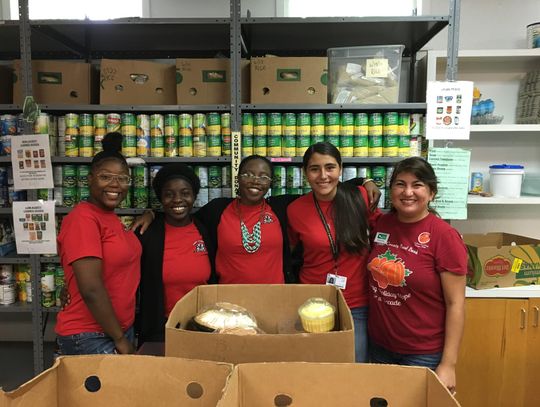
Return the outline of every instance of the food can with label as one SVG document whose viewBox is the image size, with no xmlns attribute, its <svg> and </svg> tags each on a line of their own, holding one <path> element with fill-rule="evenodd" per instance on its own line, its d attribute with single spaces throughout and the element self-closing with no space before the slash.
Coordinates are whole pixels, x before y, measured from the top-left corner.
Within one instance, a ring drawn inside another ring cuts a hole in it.
<svg viewBox="0 0 540 407">
<path fill-rule="evenodd" d="M 63 187 L 62 190 L 62 198 L 63 206 L 68 207 L 74 207 L 77 202 L 77 188 L 75 187 Z"/>
<path fill-rule="evenodd" d="M 216 136 L 221 135 L 221 118 L 219 113 L 215 112 L 211 112 L 206 115 L 206 134 L 209 136 Z"/>
<path fill-rule="evenodd" d="M 166 114 L 164 118 L 164 157 L 176 157 L 178 154 L 178 116 L 175 114 Z"/>
<path fill-rule="evenodd" d="M 478 193 L 483 192 L 483 174 L 480 172 L 472 172 L 471 177 L 471 184 L 470 191 Z"/>
<path fill-rule="evenodd" d="M 134 187 L 148 187 L 149 183 L 148 182 L 148 168 L 144 165 L 138 165 L 134 167 L 133 166 L 132 171 L 133 183 Z"/>
<path fill-rule="evenodd" d="M 94 154 L 93 145 L 94 147 L 94 137 L 91 133 L 91 135 L 79 135 L 78 139 L 79 155 L 81 157 L 92 157 Z"/>
<path fill-rule="evenodd" d="M 325 120 L 325 136 L 324 140 L 332 144 L 339 149 L 340 145 L 339 143 L 340 121 L 340 114 L 336 112 L 326 113 Z"/>
<path fill-rule="evenodd" d="M 383 119 L 381 113 L 380 113 L 374 112 L 376 113 L 372 113 L 369 115 L 368 130 L 368 135 L 382 135 L 383 133 Z"/>
<path fill-rule="evenodd" d="M 354 147 L 353 137 L 354 135 L 354 117 L 352 113 L 345 112 L 341 114 L 340 125 L 340 152 L 343 157 L 353 157 Z"/>
<path fill-rule="evenodd" d="M 286 169 L 286 187 L 289 188 L 301 188 L 302 186 L 302 176 L 301 167 L 293 166 L 288 166 Z"/>
<path fill-rule="evenodd" d="M 52 200 L 50 201 L 54 200 L 54 189 L 50 189 L 42 188 L 37 190 L 37 199 L 47 201 Z"/>
<path fill-rule="evenodd" d="M 368 157 L 368 147 L 369 121 L 367 113 L 356 113 L 354 116 L 353 143 L 353 156 L 358 157 Z"/>
<path fill-rule="evenodd" d="M 221 188 L 222 184 L 222 170 L 220 166 L 210 166 L 208 169 L 208 187 L 211 188 Z"/>
<path fill-rule="evenodd" d="M 384 112 L 383 123 L 383 134 L 386 135 L 397 135 L 398 133 L 398 113 L 396 112 L 386 112 L 385 114 Z"/>
<path fill-rule="evenodd" d="M 131 185 L 128 190 L 125 198 L 121 202 L 119 206 L 119 208 L 125 209 L 130 208 L 132 208 L 132 203 L 133 189 L 134 189 Z"/>
<path fill-rule="evenodd" d="M 284 166 L 279 166 L 279 165 L 273 167 L 273 171 L 272 188 L 274 191 L 274 188 L 286 188 L 287 184 L 287 180 L 286 167 Z"/>
<path fill-rule="evenodd" d="M 136 118 L 137 123 L 136 128 L 137 126 L 136 133 L 137 131 L 136 152 L 138 157 L 146 157 L 150 156 L 151 145 L 150 140 L 150 116 L 146 114 L 139 114 Z"/>
<path fill-rule="evenodd" d="M 297 140 L 296 129 L 297 131 L 296 122 L 296 113 L 285 113 L 283 116 L 283 130 L 282 153 L 283 157 L 296 157 L 296 148 Z"/>
<path fill-rule="evenodd" d="M 14 115 L 9 114 L 5 114 L 0 116 L 0 135 L 4 136 L 9 135 L 13 135 L 17 134 L 17 117 Z"/>
<path fill-rule="evenodd" d="M 422 134 L 421 132 L 422 120 L 423 115 L 418 113 L 415 113 L 410 115 L 409 126 L 409 134 L 412 136 L 418 136 Z"/>
<path fill-rule="evenodd" d="M 47 263 L 42 265 L 41 274 L 41 288 L 42 292 L 55 292 L 55 271 L 56 267 L 54 263 Z"/>
<path fill-rule="evenodd" d="M 62 266 L 58 264 L 55 267 L 55 288 L 56 306 L 60 307 L 61 305 L 62 307 L 61 300 L 61 296 L 62 290 L 65 284 L 64 277 L 64 271 Z"/>
<path fill-rule="evenodd" d="M 54 165 L 52 168 L 53 180 L 54 186 L 62 186 L 63 184 L 63 166 L 59 165 Z"/>
<path fill-rule="evenodd" d="M 206 188 L 201 187 L 193 206 L 199 208 L 205 205 L 209 202 L 209 189 L 205 187 Z"/>
<path fill-rule="evenodd" d="M 8 284 L 0 284 L 0 305 L 10 305 L 14 303 L 15 303 L 17 295 L 16 287 L 16 283 L 10 283 Z"/>
<path fill-rule="evenodd" d="M 208 183 L 209 182 L 208 175 L 208 167 L 204 166 L 195 166 L 194 169 L 195 174 L 197 175 L 200 181 L 200 187 L 202 188 L 206 188 L 209 186 Z"/>
<path fill-rule="evenodd" d="M 77 188 L 77 201 L 79 202 L 88 200 L 90 196 L 90 191 L 89 187 L 81 187 Z"/>
<path fill-rule="evenodd" d="M 399 140 L 399 136 L 396 134 L 392 135 L 384 135 L 383 138 L 383 148 L 382 155 L 385 157 L 397 157 L 398 155 L 399 143 L 398 138 Z"/>
<path fill-rule="evenodd" d="M 254 123 L 253 128 L 253 153 L 263 156 L 267 156 L 267 117 L 266 113 L 255 113 L 253 119 Z"/>
<path fill-rule="evenodd" d="M 222 113 L 221 116 L 221 129 L 222 151 L 222 156 L 231 156 L 231 143 L 232 141 L 231 136 L 230 113 Z"/>
<path fill-rule="evenodd" d="M 94 130 L 93 147 L 93 151 L 94 155 L 102 151 L 103 151 L 102 141 L 104 137 L 106 134 L 106 128 L 100 127 L 95 127 Z"/>
<path fill-rule="evenodd" d="M 179 156 L 184 157 L 193 157 L 193 137 L 192 114 L 183 113 L 179 115 L 179 133 L 178 142 Z"/>
<path fill-rule="evenodd" d="M 148 191 L 148 187 L 134 187 L 133 192 L 133 207 L 136 208 L 147 208 L 148 206 L 148 198 L 149 200 Z"/>
<path fill-rule="evenodd" d="M 65 187 L 76 187 L 77 185 L 77 165 L 67 164 L 62 166 L 62 186 Z"/>
<path fill-rule="evenodd" d="M 373 179 L 376 186 L 380 189 L 380 188 L 384 188 L 386 179 L 386 168 L 383 166 L 376 166 L 372 167 L 372 173 L 371 175 Z"/>
<path fill-rule="evenodd" d="M 49 134 L 49 115 L 46 113 L 40 113 L 37 117 L 33 124 L 33 128 L 34 134 Z"/>
<path fill-rule="evenodd" d="M 281 113 L 277 112 L 273 112 L 268 114 L 268 132 L 267 141 L 268 145 L 267 149 L 267 153 L 269 157 L 280 157 L 282 153 L 282 132 L 283 128 L 282 117 Z"/>
<path fill-rule="evenodd" d="M 344 182 L 353 179 L 357 177 L 357 168 L 353 166 L 345 166 L 343 167 L 342 178 L 342 182 Z"/>
<path fill-rule="evenodd" d="M 226 165 L 222 167 L 222 178 L 221 176 L 222 182 L 222 188 L 231 188 L 232 181 L 231 176 L 231 167 L 228 165 Z"/>
<path fill-rule="evenodd" d="M 400 135 L 398 141 L 398 155 L 401 157 L 407 157 L 411 156 L 411 146 L 410 142 L 411 140 L 411 136 L 409 135 Z"/>
<path fill-rule="evenodd" d="M 79 157 L 78 131 L 78 127 L 66 127 L 64 135 L 64 151 L 66 157 Z"/>
<path fill-rule="evenodd" d="M 388 166 L 387 168 L 386 166 L 385 183 L 385 188 L 389 189 L 391 185 L 391 179 L 394 172 L 395 167 L 393 166 Z"/>
<path fill-rule="evenodd" d="M 114 132 L 120 132 L 121 130 L 121 115 L 117 113 L 110 113 L 106 115 L 106 125 L 107 133 Z"/>
<path fill-rule="evenodd" d="M 311 130 L 310 132 L 311 144 L 315 144 L 315 143 L 324 141 L 325 129 L 325 117 L 323 113 L 311 113 Z"/>
<path fill-rule="evenodd" d="M 302 157 L 307 149 L 311 143 L 311 113 L 298 113 L 296 122 L 297 122 L 296 152 L 296 156 Z"/>
<path fill-rule="evenodd" d="M 13 271 L 13 265 L 9 264 L 1 264 L 0 267 L 0 284 L 6 284 L 11 283 L 15 281 L 15 274 Z"/>
<path fill-rule="evenodd" d="M 370 167 L 360 166 L 362 167 L 357 167 L 357 177 L 366 179 L 367 178 L 371 178 L 371 169 Z"/>
<path fill-rule="evenodd" d="M 85 136 L 93 136 L 94 131 L 93 116 L 92 114 L 88 113 L 81 113 L 79 116 L 79 134 Z"/>
<path fill-rule="evenodd" d="M 88 176 L 90 172 L 90 166 L 88 165 L 81 165 L 77 166 L 77 186 L 80 187 L 88 187 L 89 185 Z"/>
<path fill-rule="evenodd" d="M 251 113 L 242 113 L 241 140 L 241 153 L 243 157 L 245 157 L 253 154 L 254 133 L 253 116 Z"/>
</svg>

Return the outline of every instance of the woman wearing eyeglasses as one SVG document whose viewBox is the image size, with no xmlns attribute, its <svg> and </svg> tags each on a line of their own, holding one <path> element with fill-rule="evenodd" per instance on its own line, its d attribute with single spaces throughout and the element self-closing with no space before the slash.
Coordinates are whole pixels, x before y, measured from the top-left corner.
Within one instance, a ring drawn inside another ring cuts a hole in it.
<svg viewBox="0 0 540 407">
<path fill-rule="evenodd" d="M 93 158 L 88 178 L 90 193 L 88 201 L 79 203 L 64 219 L 58 238 L 59 253 L 64 270 L 67 289 L 70 300 L 58 315 L 56 327 L 58 351 L 59 355 L 118 353 L 124 354 L 134 353 L 133 334 L 133 325 L 135 313 L 135 294 L 139 284 L 141 247 L 137 238 L 132 231 L 126 231 L 114 211 L 127 194 L 130 182 L 128 166 L 124 157 L 120 154 L 122 137 L 119 133 L 108 133 L 102 141 L 103 150 Z"/>
</svg>

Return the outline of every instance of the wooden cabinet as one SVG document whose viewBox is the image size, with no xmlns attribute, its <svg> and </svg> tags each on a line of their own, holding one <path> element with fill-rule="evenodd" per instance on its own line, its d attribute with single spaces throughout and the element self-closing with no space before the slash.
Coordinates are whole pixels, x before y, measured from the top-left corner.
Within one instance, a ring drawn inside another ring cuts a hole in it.
<svg viewBox="0 0 540 407">
<path fill-rule="evenodd" d="M 538 377 L 540 373 L 540 299 L 504 298 L 493 299 L 479 298 L 468 298 L 466 302 L 466 315 L 465 330 L 457 366 L 457 398 L 463 407 L 496 406 L 506 407 L 538 405 Z"/>
</svg>

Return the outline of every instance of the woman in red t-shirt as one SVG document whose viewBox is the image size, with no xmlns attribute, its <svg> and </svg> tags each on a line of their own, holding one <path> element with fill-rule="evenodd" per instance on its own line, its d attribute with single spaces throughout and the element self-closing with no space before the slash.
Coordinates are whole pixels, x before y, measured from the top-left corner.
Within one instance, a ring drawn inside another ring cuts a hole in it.
<svg viewBox="0 0 540 407">
<path fill-rule="evenodd" d="M 391 212 L 382 216 L 377 222 L 372 234 L 372 249 L 369 259 L 369 320 L 368 318 L 371 362 L 422 366 L 432 368 L 451 392 L 455 391 L 455 367 L 464 324 L 465 278 L 467 270 L 467 254 L 465 246 L 458 232 L 430 210 L 429 204 L 437 195 L 437 178 L 430 164 L 417 156 L 400 161 L 395 168 L 390 182 Z"/>
<path fill-rule="evenodd" d="M 133 232 L 125 230 L 114 210 L 126 196 L 130 182 L 128 166 L 124 157 L 120 154 L 122 137 L 120 133 L 109 133 L 103 140 L 103 150 L 93 158 L 88 178 L 90 193 L 88 201 L 79 203 L 63 221 L 58 238 L 59 253 L 64 270 L 67 290 L 70 301 L 59 313 L 55 330 L 57 334 L 58 354 L 63 355 L 105 353 L 134 353 L 133 336 L 133 326 L 135 311 L 135 294 L 139 283 L 141 247 Z"/>
<path fill-rule="evenodd" d="M 338 181 L 342 170 L 341 156 L 337 148 L 330 143 L 320 142 L 309 147 L 303 156 L 303 166 L 306 178 L 313 190 L 290 204 L 287 211 L 289 227 L 289 237 L 292 247 L 302 244 L 304 260 L 299 276 L 301 283 L 314 284 L 330 284 L 342 289 L 348 305 L 353 315 L 355 326 L 355 354 L 357 362 L 367 362 L 367 306 L 368 302 L 367 279 L 365 269 L 369 246 L 368 229 L 368 221 L 374 220 L 379 214 L 378 210 L 370 212 L 368 208 L 369 204 L 366 189 Z"/>
</svg>

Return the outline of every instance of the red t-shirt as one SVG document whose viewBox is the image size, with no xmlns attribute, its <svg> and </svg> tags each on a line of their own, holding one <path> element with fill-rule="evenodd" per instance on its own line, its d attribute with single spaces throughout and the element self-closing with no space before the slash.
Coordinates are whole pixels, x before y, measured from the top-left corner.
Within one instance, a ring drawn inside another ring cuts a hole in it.
<svg viewBox="0 0 540 407">
<path fill-rule="evenodd" d="M 133 324 L 135 311 L 135 295 L 140 279 L 140 258 L 142 250 L 139 241 L 133 232 L 125 230 L 118 217 L 114 212 L 105 211 L 88 202 L 81 202 L 64 218 L 58 238 L 59 252 L 64 270 L 67 289 L 72 300 L 58 315 L 55 331 L 62 336 L 86 332 L 103 332 L 101 326 L 97 323 L 81 297 L 73 270 L 72 263 L 77 260 L 89 257 L 94 257 L 102 260 L 102 278 L 112 304 L 116 316 L 123 330 L 127 329 Z"/>
<path fill-rule="evenodd" d="M 458 232 L 444 221 L 432 214 L 418 222 L 412 223 L 401 223 L 395 213 L 389 213 L 380 218 L 372 235 L 374 240 L 369 258 L 368 270 L 370 289 L 368 327 L 370 340 L 390 351 L 406 354 L 425 354 L 442 352 L 444 346 L 445 318 L 446 308 L 440 278 L 440 272 L 449 272 L 465 276 L 467 269 L 467 254 L 465 246 Z"/>
<path fill-rule="evenodd" d="M 248 253 L 243 246 L 238 208 L 249 233 L 253 233 L 253 227 L 261 218 L 262 205 L 248 206 L 240 204 L 236 200 L 227 206 L 222 215 L 218 227 L 218 249 L 216 257 L 216 272 L 219 278 L 219 283 L 224 284 L 279 284 L 284 283 L 283 264 L 283 238 L 279 219 L 266 203 L 261 223 L 261 246 L 255 253 Z"/>
<path fill-rule="evenodd" d="M 165 239 L 162 276 L 164 288 L 165 316 L 169 315 L 176 302 L 196 286 L 206 284 L 211 274 L 211 269 L 207 249 L 200 233 L 194 223 L 192 223 L 184 227 L 175 227 L 165 223 Z"/>
<path fill-rule="evenodd" d="M 297 199 L 289 205 L 287 210 L 290 245 L 294 246 L 300 242 L 304 245 L 304 262 L 299 277 L 302 284 L 325 284 L 327 275 L 334 272 L 334 262 L 328 237 L 321 219 L 315 205 L 312 192 Z M 368 252 L 361 254 L 352 254 L 340 247 L 337 273 L 347 278 L 346 287 L 343 293 L 349 308 L 354 308 L 367 305 L 368 301 L 367 294 L 367 278 L 365 270 Z M 335 230 L 331 215 L 332 201 L 318 201 L 322 211 L 330 228 L 332 235 L 335 241 Z M 367 192 L 363 187 L 359 187 L 367 207 L 369 207 Z M 374 219 L 380 214 L 378 210 L 368 216 Z"/>
</svg>

